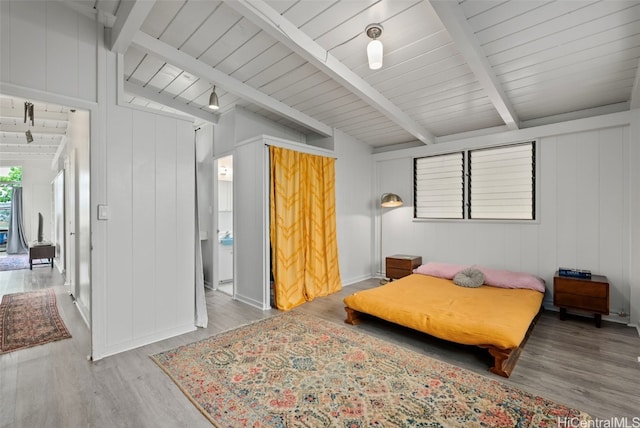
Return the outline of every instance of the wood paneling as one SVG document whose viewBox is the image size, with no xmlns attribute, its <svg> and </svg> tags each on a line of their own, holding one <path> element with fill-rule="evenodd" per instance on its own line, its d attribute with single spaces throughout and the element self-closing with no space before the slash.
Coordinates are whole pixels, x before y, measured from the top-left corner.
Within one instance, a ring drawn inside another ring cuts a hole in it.
<svg viewBox="0 0 640 428">
<path fill-rule="evenodd" d="M 14 1 L 2 2 L 2 56 L 0 72 L 0 78 L 4 83 L 8 83 L 90 101 L 96 101 L 97 78 L 96 74 L 97 42 L 95 23 L 71 10 L 60 2 L 32 1 L 28 2 Z"/>
<path fill-rule="evenodd" d="M 146 112 L 110 105 L 108 111 L 107 174 L 107 196 L 110 212 L 108 223 L 107 266 L 118 266 L 108 270 L 105 287 L 106 335 L 104 343 L 94 343 L 94 357 L 98 358 L 193 329 L 194 311 L 193 301 L 194 295 L 194 163 L 193 129 L 190 123 Z"/>
<path fill-rule="evenodd" d="M 536 190 L 539 215 L 535 222 L 490 222 L 468 221 L 442 222 L 438 221 L 414 222 L 411 203 L 412 175 L 411 158 L 403 158 L 376 162 L 376 174 L 380 179 L 376 193 L 387 191 L 400 192 L 406 206 L 384 212 L 384 236 L 395 237 L 383 241 L 383 255 L 406 253 L 421 255 L 424 262 L 433 261 L 485 265 L 491 267 L 530 272 L 543 278 L 549 291 L 553 288 L 553 274 L 560 266 L 588 269 L 595 274 L 607 275 L 611 284 L 611 318 L 625 321 L 616 315 L 621 311 L 629 313 L 629 299 L 630 287 L 628 259 L 625 255 L 629 244 L 630 226 L 625 195 L 628 190 L 627 180 L 629 165 L 624 156 L 630 144 L 627 126 L 573 133 L 542 138 L 538 142 L 538 186 Z M 545 304 L 550 305 L 550 295 Z"/>
<path fill-rule="evenodd" d="M 156 135 L 156 116 L 150 113 L 135 112 L 135 125 L 132 130 L 132 173 L 131 177 L 132 187 L 131 201 L 132 205 L 131 219 L 132 225 L 132 254 L 135 254 L 135 262 L 132 266 L 132 276 L 131 283 L 136 285 L 132 290 L 132 301 L 136 303 L 136 307 L 132 314 L 133 337 L 141 337 L 153 333 L 156 327 L 155 317 L 148 315 L 154 313 L 156 301 L 157 263 L 157 256 L 163 236 L 156 233 L 156 209 L 155 172 L 156 168 L 155 157 L 149 155 L 155 153 Z"/>
<path fill-rule="evenodd" d="M 133 255 L 132 239 L 133 235 L 132 206 L 132 178 L 133 110 L 120 108 L 114 105 L 107 110 L 110 124 L 109 141 L 107 145 L 106 161 L 108 172 L 106 179 L 107 200 L 110 207 L 110 218 L 107 225 L 107 234 L 108 238 L 106 254 L 108 266 L 117 266 L 117 269 L 109 269 L 106 280 L 104 306 L 107 311 L 103 326 L 106 330 L 105 345 L 112 346 L 133 339 L 133 312 L 138 302 L 133 300 L 134 283 L 132 283 Z M 101 344 L 94 346 L 99 349 Z"/>
</svg>

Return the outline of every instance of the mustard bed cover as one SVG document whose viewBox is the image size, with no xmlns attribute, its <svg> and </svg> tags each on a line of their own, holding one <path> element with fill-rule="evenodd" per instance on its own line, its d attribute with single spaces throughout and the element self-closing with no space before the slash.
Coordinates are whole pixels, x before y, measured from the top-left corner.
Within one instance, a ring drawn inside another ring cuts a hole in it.
<svg viewBox="0 0 640 428">
<path fill-rule="evenodd" d="M 345 304 L 352 309 L 453 342 L 470 345 L 491 345 L 501 349 L 512 349 L 518 347 L 524 338 L 530 324 L 540 309 L 544 295 L 537 291 L 526 289 L 509 289 L 483 285 L 476 288 L 460 287 L 450 280 L 419 274 L 413 274 L 401 279 L 376 288 L 357 292 L 344 299 Z"/>
</svg>

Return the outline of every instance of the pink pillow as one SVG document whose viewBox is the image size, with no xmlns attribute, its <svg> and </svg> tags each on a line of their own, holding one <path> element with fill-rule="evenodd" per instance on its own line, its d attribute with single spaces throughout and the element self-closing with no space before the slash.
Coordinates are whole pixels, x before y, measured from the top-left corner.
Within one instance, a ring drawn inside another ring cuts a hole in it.
<svg viewBox="0 0 640 428">
<path fill-rule="evenodd" d="M 413 271 L 414 273 L 428 275 L 436 277 L 448 279 L 452 279 L 457 273 L 469 267 L 468 265 L 461 265 L 438 262 L 429 262 L 420 266 Z"/>
<path fill-rule="evenodd" d="M 545 285 L 543 280 L 536 276 L 526 273 L 515 272 L 506 270 L 500 270 L 477 266 L 477 267 L 485 276 L 485 284 L 497 287 L 506 288 L 521 288 L 530 289 L 544 293 L 545 291 Z"/>
</svg>

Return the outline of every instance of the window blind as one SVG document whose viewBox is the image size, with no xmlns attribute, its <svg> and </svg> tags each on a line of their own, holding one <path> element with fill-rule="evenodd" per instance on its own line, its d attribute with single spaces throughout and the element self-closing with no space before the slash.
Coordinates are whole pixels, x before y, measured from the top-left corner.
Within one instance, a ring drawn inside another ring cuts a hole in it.
<svg viewBox="0 0 640 428">
<path fill-rule="evenodd" d="M 414 160 L 415 218 L 422 218 L 463 219 L 464 181 L 463 177 L 464 171 L 464 157 L 462 152 L 419 158 Z"/>
<path fill-rule="evenodd" d="M 534 219 L 535 215 L 535 142 L 529 142 L 515 145 L 469 151 L 469 168 L 470 172 L 469 185 L 469 219 Z"/>
</svg>

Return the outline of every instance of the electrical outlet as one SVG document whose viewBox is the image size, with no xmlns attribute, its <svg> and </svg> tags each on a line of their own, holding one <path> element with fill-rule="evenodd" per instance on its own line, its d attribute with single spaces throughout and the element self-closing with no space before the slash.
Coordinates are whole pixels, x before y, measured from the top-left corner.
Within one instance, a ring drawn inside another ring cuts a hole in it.
<svg viewBox="0 0 640 428">
<path fill-rule="evenodd" d="M 622 311 L 619 311 L 617 315 L 622 318 L 624 318 L 628 317 L 628 315 L 624 310 L 620 310 Z"/>
</svg>

